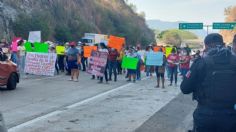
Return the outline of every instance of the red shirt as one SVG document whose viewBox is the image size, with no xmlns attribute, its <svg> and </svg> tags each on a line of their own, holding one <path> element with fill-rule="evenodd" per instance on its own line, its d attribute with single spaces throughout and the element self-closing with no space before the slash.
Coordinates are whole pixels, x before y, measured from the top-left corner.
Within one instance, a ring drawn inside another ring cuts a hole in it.
<svg viewBox="0 0 236 132">
<path fill-rule="evenodd" d="M 177 54 L 170 54 L 167 58 L 168 62 L 171 61 L 169 62 L 173 62 L 173 63 L 169 63 L 170 68 L 171 67 L 174 67 L 178 65 L 176 64 L 172 64 L 175 63 L 178 63 L 179 61 L 179 55 Z"/>
<path fill-rule="evenodd" d="M 191 56 L 182 56 L 181 55 L 180 60 L 187 63 L 182 63 L 180 64 L 180 68 L 186 69 L 190 69 L 190 66 Z"/>
<path fill-rule="evenodd" d="M 116 61 L 119 56 L 119 53 L 115 50 L 113 51 L 109 51 L 108 60 L 111 61 Z"/>
</svg>

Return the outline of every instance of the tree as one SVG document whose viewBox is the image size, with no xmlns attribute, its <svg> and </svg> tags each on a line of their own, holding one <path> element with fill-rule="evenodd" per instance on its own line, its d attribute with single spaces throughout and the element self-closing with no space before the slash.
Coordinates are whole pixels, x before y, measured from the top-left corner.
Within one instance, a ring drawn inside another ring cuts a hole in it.
<svg viewBox="0 0 236 132">
<path fill-rule="evenodd" d="M 163 35 L 163 39 L 165 43 L 176 46 L 180 46 L 182 42 L 182 38 L 181 37 L 178 33 L 174 32 L 167 32 L 167 33 Z"/>
</svg>

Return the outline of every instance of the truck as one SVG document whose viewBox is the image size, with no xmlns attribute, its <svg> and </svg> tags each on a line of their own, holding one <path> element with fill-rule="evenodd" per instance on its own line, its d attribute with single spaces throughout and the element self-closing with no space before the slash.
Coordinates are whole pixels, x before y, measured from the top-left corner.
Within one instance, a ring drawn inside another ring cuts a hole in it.
<svg viewBox="0 0 236 132">
<path fill-rule="evenodd" d="M 108 35 L 101 34 L 89 33 L 85 33 L 84 37 L 81 39 L 81 42 L 89 46 L 93 46 L 94 44 L 98 44 L 102 42 L 106 44 L 107 46 L 108 40 Z"/>
</svg>

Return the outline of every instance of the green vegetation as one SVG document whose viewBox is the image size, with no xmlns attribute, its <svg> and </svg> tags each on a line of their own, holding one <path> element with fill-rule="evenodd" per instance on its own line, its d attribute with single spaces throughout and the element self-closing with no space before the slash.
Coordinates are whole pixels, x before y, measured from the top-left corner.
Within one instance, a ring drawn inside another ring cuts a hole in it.
<svg viewBox="0 0 236 132">
<path fill-rule="evenodd" d="M 30 31 L 41 31 L 42 33 L 42 38 L 43 40 L 47 40 L 49 36 L 51 31 L 50 32 L 49 23 L 46 21 L 45 21 L 47 18 L 47 16 L 43 14 L 35 14 L 32 16 L 27 16 L 23 14 L 20 14 L 18 18 L 12 23 L 12 27 L 14 32 L 16 36 L 20 36 L 24 38 L 28 38 L 28 36 Z"/>
<path fill-rule="evenodd" d="M 50 2 L 46 1 L 37 1 L 37 6 L 33 10 L 28 13 L 24 13 L 26 12 L 17 6 L 24 3 L 19 2 L 15 5 L 13 0 L 10 0 L 9 4 L 13 7 L 18 10 L 20 14 L 12 23 L 12 28 L 13 32 L 16 36 L 20 36 L 27 40 L 30 31 L 38 30 L 42 31 L 42 37 L 43 41 L 51 40 L 54 41 L 54 40 L 63 42 L 72 41 L 77 41 L 83 37 L 84 33 L 97 33 L 110 35 L 114 35 L 126 38 L 126 43 L 129 45 L 135 45 L 140 42 L 143 45 L 147 45 L 155 41 L 154 34 L 145 24 L 145 13 L 141 12 L 140 14 L 136 13 L 136 5 L 126 5 L 123 0 L 117 1 L 118 0 L 106 1 L 102 0 L 90 1 L 76 1 L 68 0 L 71 2 L 57 1 Z"/>
<path fill-rule="evenodd" d="M 154 31 L 156 35 L 156 38 L 161 40 L 167 44 L 178 46 L 180 46 L 183 41 L 186 40 L 198 39 L 198 38 L 195 34 L 188 31 L 173 29 L 171 30 L 166 30 L 161 32 L 158 30 L 156 30 Z"/>
</svg>

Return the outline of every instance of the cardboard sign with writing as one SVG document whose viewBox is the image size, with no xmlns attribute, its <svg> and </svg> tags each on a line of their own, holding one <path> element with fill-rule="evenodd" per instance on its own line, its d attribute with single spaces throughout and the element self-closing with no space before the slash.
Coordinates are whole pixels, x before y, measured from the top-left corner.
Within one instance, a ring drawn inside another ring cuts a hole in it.
<svg viewBox="0 0 236 132">
<path fill-rule="evenodd" d="M 28 41 L 32 43 L 39 42 L 41 42 L 41 31 L 31 31 L 30 33 L 29 31 L 29 36 Z"/>
<path fill-rule="evenodd" d="M 119 51 L 121 50 L 125 43 L 125 38 L 113 36 L 112 35 L 109 37 L 108 46 L 108 47 L 116 49 Z"/>
<path fill-rule="evenodd" d="M 88 58 L 89 57 L 90 57 L 93 50 L 96 51 L 97 51 L 97 46 L 84 46 L 84 57 Z"/>
<path fill-rule="evenodd" d="M 167 47 L 165 48 L 166 50 L 166 57 L 168 57 L 171 53 L 173 48 L 171 47 Z"/>
<path fill-rule="evenodd" d="M 18 42 L 23 39 L 19 37 L 15 37 L 12 42 L 11 47 L 11 51 L 16 52 L 18 51 L 17 47 L 18 49 Z"/>
<path fill-rule="evenodd" d="M 163 53 L 161 52 L 149 52 L 151 53 L 147 53 L 146 64 L 146 65 L 151 66 L 162 66 L 163 62 Z"/>
<path fill-rule="evenodd" d="M 65 53 L 66 48 L 63 46 L 56 46 L 56 53 L 59 55 L 64 55 Z"/>
<path fill-rule="evenodd" d="M 161 47 L 157 46 L 156 45 L 153 49 L 154 52 L 159 52 Z"/>
<path fill-rule="evenodd" d="M 87 72 L 93 75 L 99 76 L 103 76 L 104 74 L 107 62 L 108 54 L 106 52 L 102 52 L 96 51 L 93 50 L 91 54 L 91 57 L 89 59 L 89 64 Z"/>
<path fill-rule="evenodd" d="M 46 43 L 40 43 L 36 42 L 35 44 L 34 42 L 34 49 L 35 47 L 34 51 L 40 53 L 48 53 L 49 47 L 50 46 Z"/>
<path fill-rule="evenodd" d="M 26 42 L 24 45 L 26 50 L 26 52 L 34 52 L 34 48 L 32 46 L 30 42 Z"/>
<path fill-rule="evenodd" d="M 36 53 L 28 52 L 26 56 L 25 73 L 33 74 L 36 75 L 53 76 L 54 76 L 55 68 L 55 66 L 57 55 L 53 53 Z"/>
<path fill-rule="evenodd" d="M 138 60 L 139 62 L 138 58 L 123 57 L 122 64 L 122 68 L 136 70 L 137 68 Z"/>
</svg>

